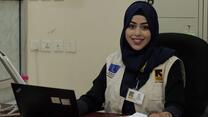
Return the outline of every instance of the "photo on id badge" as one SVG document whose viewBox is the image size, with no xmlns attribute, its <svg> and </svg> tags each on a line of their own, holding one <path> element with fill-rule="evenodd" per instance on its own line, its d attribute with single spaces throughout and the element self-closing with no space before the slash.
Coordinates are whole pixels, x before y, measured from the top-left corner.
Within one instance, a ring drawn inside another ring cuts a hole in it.
<svg viewBox="0 0 208 117">
<path fill-rule="evenodd" d="M 133 91 L 129 91 L 128 97 L 129 99 L 133 99 L 134 95 L 134 92 Z"/>
<path fill-rule="evenodd" d="M 134 103 L 139 104 L 141 105 L 143 101 L 144 97 L 144 94 L 138 91 L 133 89 L 129 89 L 127 93 L 126 100 Z"/>
</svg>

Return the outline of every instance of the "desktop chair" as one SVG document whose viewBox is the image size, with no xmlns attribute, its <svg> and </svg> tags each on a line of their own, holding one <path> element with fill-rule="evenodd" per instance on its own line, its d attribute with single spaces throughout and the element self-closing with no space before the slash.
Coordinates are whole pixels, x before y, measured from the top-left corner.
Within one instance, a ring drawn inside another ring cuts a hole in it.
<svg viewBox="0 0 208 117">
<path fill-rule="evenodd" d="M 184 62 L 186 75 L 185 98 L 186 102 L 184 116 L 185 117 L 199 117 L 204 113 L 205 109 L 208 104 L 208 43 L 198 37 L 186 34 L 176 33 L 162 33 L 159 35 L 159 39 L 158 46 L 161 46 L 170 48 L 175 49 L 178 57 Z"/>
<path fill-rule="evenodd" d="M 203 114 L 201 114 L 203 115 L 199 117 L 208 117 L 208 104 Z"/>
</svg>

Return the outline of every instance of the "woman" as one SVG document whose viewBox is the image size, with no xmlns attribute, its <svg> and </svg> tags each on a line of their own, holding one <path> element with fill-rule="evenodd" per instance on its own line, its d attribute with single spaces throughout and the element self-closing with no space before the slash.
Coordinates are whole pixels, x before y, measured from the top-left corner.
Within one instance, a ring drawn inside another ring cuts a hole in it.
<svg viewBox="0 0 208 117">
<path fill-rule="evenodd" d="M 94 80 L 92 88 L 84 95 L 78 100 L 78 105 L 80 113 L 83 114 L 89 112 L 98 110 L 104 106 L 105 111 L 111 113 L 117 113 L 125 115 L 130 115 L 136 112 L 138 112 L 146 114 L 150 117 L 181 117 L 184 105 L 184 85 L 183 80 L 184 76 L 183 73 L 184 71 L 182 61 L 175 56 L 173 50 L 166 48 L 157 47 L 156 44 L 158 39 L 159 33 L 158 19 L 157 14 L 154 8 L 149 4 L 145 2 L 140 1 L 136 1 L 128 7 L 125 14 L 124 21 L 124 25 L 121 36 L 120 41 L 120 50 L 114 53 L 107 57 L 106 62 L 100 73 L 98 77 Z"/>
</svg>

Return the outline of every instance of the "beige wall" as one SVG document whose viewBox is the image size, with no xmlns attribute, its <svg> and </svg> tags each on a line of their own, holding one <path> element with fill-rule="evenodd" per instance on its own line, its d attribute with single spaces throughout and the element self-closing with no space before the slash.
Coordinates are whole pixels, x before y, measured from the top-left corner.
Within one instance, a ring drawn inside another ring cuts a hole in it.
<svg viewBox="0 0 208 117">
<path fill-rule="evenodd" d="M 27 49 L 27 70 L 29 77 L 29 84 L 48 86 L 61 88 L 72 89 L 76 90 L 77 97 L 84 93 L 91 87 L 93 79 L 97 76 L 100 70 L 104 64 L 106 56 L 117 49 L 119 46 L 119 39 L 123 22 L 123 18 L 124 12 L 129 4 L 134 0 L 128 0 L 28 0 L 27 5 Z M 51 52 L 33 51 L 31 49 L 32 43 L 31 45 L 32 40 L 76 40 L 76 53 L 59 52 L 49 51 Z"/>
<path fill-rule="evenodd" d="M 76 90 L 77 97 L 84 93 L 92 86 L 92 82 L 96 77 L 104 64 L 107 55 L 119 48 L 119 42 L 120 34 L 122 29 L 124 12 L 129 5 L 136 0 L 28 0 L 26 3 L 26 10 L 25 14 L 27 45 L 27 72 L 29 76 L 29 84 L 33 84 L 54 87 Z M 170 0 L 171 4 L 165 0 L 161 0 L 154 3 L 160 17 L 160 32 L 177 32 L 190 33 L 195 35 L 202 36 L 204 31 L 207 32 L 207 27 L 202 30 L 204 24 L 208 23 L 202 20 L 203 1 L 197 2 L 194 0 L 180 0 L 174 1 Z M 76 53 L 60 52 L 54 52 L 52 49 L 50 52 L 36 51 L 31 51 L 32 43 L 35 40 L 47 40 L 51 41 L 58 40 L 71 40 L 76 41 Z M 184 6 L 180 7 L 179 12 L 175 12 L 175 7 L 171 7 L 173 3 L 176 4 L 184 4 L 188 1 L 190 2 L 186 10 L 183 9 Z M 191 32 L 185 30 L 187 25 L 191 25 Z M 198 7 L 193 9 L 196 3 Z M 172 10 L 168 11 L 167 8 L 172 8 Z M 175 14 L 170 13 L 173 10 Z M 161 8 L 161 4 L 165 4 Z M 208 17 L 205 13 L 204 17 Z"/>
</svg>

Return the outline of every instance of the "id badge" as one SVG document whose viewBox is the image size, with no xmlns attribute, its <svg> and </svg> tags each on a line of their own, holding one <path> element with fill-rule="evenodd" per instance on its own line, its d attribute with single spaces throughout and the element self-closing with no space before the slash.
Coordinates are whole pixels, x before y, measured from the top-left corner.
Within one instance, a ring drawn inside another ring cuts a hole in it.
<svg viewBox="0 0 208 117">
<path fill-rule="evenodd" d="M 142 105 L 144 97 L 144 94 L 136 90 L 132 89 L 129 88 L 127 93 L 126 100 L 137 104 Z"/>
</svg>

